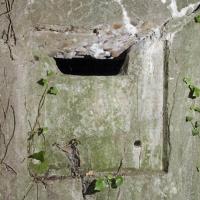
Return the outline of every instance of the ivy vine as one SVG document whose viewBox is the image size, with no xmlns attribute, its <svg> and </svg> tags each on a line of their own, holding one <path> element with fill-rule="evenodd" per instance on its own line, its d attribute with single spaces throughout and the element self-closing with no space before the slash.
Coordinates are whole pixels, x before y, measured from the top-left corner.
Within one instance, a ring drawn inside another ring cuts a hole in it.
<svg viewBox="0 0 200 200">
<path fill-rule="evenodd" d="M 117 176 L 110 175 L 96 179 L 95 183 L 95 187 L 94 190 L 99 192 L 105 189 L 106 188 L 110 188 L 115 189 L 122 185 L 124 180 L 122 176 Z"/>
<path fill-rule="evenodd" d="M 200 88 L 193 84 L 191 78 L 184 78 L 183 80 L 189 89 L 189 93 L 188 97 L 193 100 L 192 104 L 189 109 L 190 109 L 191 113 L 191 114 L 186 116 L 186 122 L 190 123 L 192 128 L 192 135 L 195 136 L 200 136 L 200 121 L 193 116 L 195 116 L 194 113 L 200 113 L 200 107 L 195 101 L 196 99 L 200 97 Z"/>
<path fill-rule="evenodd" d="M 51 95 L 54 96 L 58 94 L 58 89 L 54 86 L 53 82 L 53 78 L 56 74 L 54 71 L 50 70 L 46 70 L 46 76 L 42 78 L 37 81 L 43 91 L 39 101 L 39 103 L 37 107 L 37 112 L 33 125 L 31 123 L 28 119 L 28 122 L 30 127 L 30 131 L 28 133 L 28 139 L 27 137 L 28 146 L 27 148 L 28 156 L 27 156 L 29 160 L 28 163 L 28 168 L 29 174 L 32 178 L 32 180 L 29 186 L 28 187 L 26 192 L 22 199 L 25 200 L 28 195 L 34 184 L 36 184 L 37 188 L 37 200 L 38 198 L 38 182 L 42 183 L 46 188 L 46 184 L 44 180 L 39 176 L 37 175 L 47 173 L 49 169 L 48 159 L 47 161 L 46 152 L 46 148 L 45 137 L 48 131 L 48 127 L 42 126 L 40 120 L 41 114 L 42 116 L 42 111 L 47 95 Z M 36 151 L 34 147 L 34 141 L 35 139 L 40 140 L 38 141 L 42 140 L 42 145 L 39 150 Z M 51 60 L 51 58 L 47 57 L 45 57 L 49 63 Z"/>
<path fill-rule="evenodd" d="M 194 19 L 196 23 L 200 23 L 200 15 L 199 15 L 194 18 Z"/>
<path fill-rule="evenodd" d="M 28 152 L 29 155 L 28 158 L 31 159 L 30 165 L 34 168 L 40 173 L 43 173 L 48 170 L 48 163 L 45 159 L 46 148 L 45 143 L 45 136 L 48 131 L 48 127 L 41 126 L 40 121 L 41 112 L 45 101 L 46 95 L 57 95 L 58 93 L 58 89 L 54 86 L 52 86 L 51 79 L 55 74 L 52 70 L 47 70 L 46 73 L 46 77 L 40 79 L 37 83 L 43 87 L 43 93 L 40 99 L 38 109 L 37 115 L 34 123 L 33 128 L 30 124 L 31 131 L 29 132 L 28 141 L 29 145 Z M 43 149 L 39 150 L 41 151 L 34 152 L 34 149 L 30 147 L 34 146 L 33 145 L 34 136 L 35 138 L 36 136 L 38 137 L 42 136 L 43 140 Z M 32 161 L 35 160 L 39 162 L 40 163 L 34 162 Z"/>
</svg>

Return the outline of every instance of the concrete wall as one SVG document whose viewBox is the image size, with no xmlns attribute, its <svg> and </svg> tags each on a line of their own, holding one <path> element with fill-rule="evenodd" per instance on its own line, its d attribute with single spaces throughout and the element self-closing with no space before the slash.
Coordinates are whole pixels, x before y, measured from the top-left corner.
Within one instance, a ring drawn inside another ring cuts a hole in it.
<svg viewBox="0 0 200 200">
<path fill-rule="evenodd" d="M 191 77 L 196 84 L 200 84 L 198 79 L 200 74 L 199 39 L 200 24 L 194 22 L 194 17 L 199 14 L 198 7 L 200 2 L 193 0 L 165 0 L 149 0 L 77 1 L 50 0 L 43 1 L 25 0 L 13 1 L 5 0 L 0 3 L 0 17 L 0 32 L 2 36 L 0 40 L 0 105 L 0 200 L 42 199 L 79 200 L 85 199 L 98 200 L 110 199 L 121 200 L 175 200 L 200 200 L 200 180 L 198 171 L 200 150 L 198 137 L 192 137 L 191 126 L 185 122 L 185 117 L 188 113 L 192 100 L 188 99 L 188 91 L 183 82 L 183 77 Z M 76 76 L 64 74 L 60 72 L 52 56 L 66 58 L 87 55 L 98 58 L 103 58 L 109 53 L 111 59 L 128 48 L 129 60 L 127 73 L 114 76 Z M 82 195 L 83 187 L 87 178 L 92 180 L 99 177 L 114 173 L 118 170 L 121 162 L 120 173 L 124 178 L 124 182 L 120 188 L 99 192 L 92 195 Z M 78 148 L 80 156 L 80 166 L 75 177 L 71 177 L 72 163 L 67 157 L 73 155 L 70 148 L 65 146 L 72 139 L 79 141 Z M 45 99 L 40 108 L 41 98 L 46 87 L 36 83 L 42 78 L 49 78 L 49 87 L 54 86 L 59 90 L 57 95 L 45 94 Z M 39 166 L 39 161 L 31 160 L 28 155 L 45 150 L 45 163 Z M 48 131 L 40 136 L 36 134 L 29 140 L 31 128 L 35 130 L 40 127 L 48 127 Z M 67 155 L 55 145 L 58 144 L 67 151 Z M 54 75 L 47 77 L 48 70 L 54 71 Z M 142 141 L 140 146 L 134 145 L 137 140 Z M 93 176 L 84 176 L 90 171 Z M 98 30 L 99 34 L 94 33 L 94 29 Z"/>
</svg>

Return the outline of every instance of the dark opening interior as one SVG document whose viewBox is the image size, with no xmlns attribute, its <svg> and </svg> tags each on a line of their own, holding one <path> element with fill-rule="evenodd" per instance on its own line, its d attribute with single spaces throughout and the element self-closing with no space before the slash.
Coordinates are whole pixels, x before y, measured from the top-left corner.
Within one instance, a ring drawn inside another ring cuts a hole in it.
<svg viewBox="0 0 200 200">
<path fill-rule="evenodd" d="M 135 146 L 137 147 L 141 147 L 142 146 L 142 142 L 140 140 L 136 140 L 134 143 Z"/>
<path fill-rule="evenodd" d="M 83 58 L 74 58 L 70 59 L 58 58 L 54 58 L 59 69 L 62 73 L 71 75 L 90 76 L 111 76 L 121 74 L 125 74 L 127 73 L 128 63 L 128 55 L 126 51 L 119 56 L 113 59 L 96 59 L 90 56 L 86 56 Z"/>
</svg>

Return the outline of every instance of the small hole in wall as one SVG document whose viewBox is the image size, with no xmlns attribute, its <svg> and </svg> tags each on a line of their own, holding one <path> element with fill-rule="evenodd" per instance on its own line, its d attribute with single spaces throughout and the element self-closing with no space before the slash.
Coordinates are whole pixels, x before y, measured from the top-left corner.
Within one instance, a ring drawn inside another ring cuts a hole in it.
<svg viewBox="0 0 200 200">
<path fill-rule="evenodd" d="M 87 76 L 108 76 L 119 75 L 123 75 L 127 74 L 128 64 L 129 58 L 127 52 L 124 52 L 119 56 L 115 58 L 111 59 L 110 58 L 106 59 L 96 59 L 92 57 L 88 56 L 86 56 L 83 58 L 73 58 L 69 59 L 59 58 L 54 58 L 58 67 L 59 70 L 64 74 L 74 75 Z"/>
<path fill-rule="evenodd" d="M 142 145 L 142 142 L 139 140 L 137 140 L 134 142 L 134 146 L 139 147 L 143 146 Z"/>
</svg>

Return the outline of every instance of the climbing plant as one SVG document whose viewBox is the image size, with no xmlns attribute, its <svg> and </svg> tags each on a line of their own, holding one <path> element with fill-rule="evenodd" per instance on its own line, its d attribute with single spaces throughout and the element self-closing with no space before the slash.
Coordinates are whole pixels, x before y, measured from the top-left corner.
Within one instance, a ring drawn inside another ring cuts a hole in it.
<svg viewBox="0 0 200 200">
<path fill-rule="evenodd" d="M 200 15 L 199 15 L 194 18 L 194 19 L 196 23 L 200 23 Z"/>
<path fill-rule="evenodd" d="M 196 102 L 196 99 L 200 97 L 200 88 L 195 85 L 194 84 L 190 78 L 184 78 L 183 80 L 189 89 L 189 93 L 188 97 L 193 100 L 192 104 L 189 108 L 191 114 L 186 116 L 186 122 L 190 123 L 192 128 L 192 135 L 195 136 L 200 136 L 200 120 L 196 118 L 194 113 L 200 113 L 200 104 L 199 106 Z"/>
<path fill-rule="evenodd" d="M 51 70 L 47 70 L 46 72 L 46 76 L 40 79 L 40 80 L 36 82 L 43 88 L 43 92 L 40 99 L 38 107 L 37 112 L 36 118 L 34 123 L 33 126 L 30 125 L 31 130 L 29 131 L 28 142 L 29 143 L 28 152 L 29 156 L 27 157 L 32 160 L 29 164 L 33 170 L 34 169 L 39 173 L 43 173 L 47 171 L 48 169 L 48 162 L 45 158 L 46 151 L 45 140 L 45 136 L 48 131 L 48 127 L 42 126 L 41 127 L 40 117 L 42 113 L 42 109 L 47 95 L 57 95 L 58 91 L 58 89 L 54 86 L 52 86 L 51 78 L 56 74 Z M 32 148 L 34 140 L 34 137 L 38 137 L 42 138 L 43 142 L 43 146 L 42 149 L 36 152 L 35 153 L 34 148 Z"/>
<path fill-rule="evenodd" d="M 28 168 L 29 174 L 32 178 L 31 184 L 29 186 L 25 194 L 22 199 L 25 199 L 33 186 L 35 183 L 37 186 L 37 191 L 38 189 L 38 183 L 40 182 L 45 185 L 46 184 L 44 180 L 38 175 L 47 173 L 49 169 L 49 167 L 48 160 L 46 156 L 46 142 L 45 138 L 48 131 L 48 127 L 42 125 L 41 118 L 45 101 L 45 100 L 48 95 L 50 96 L 54 96 L 58 94 L 58 89 L 54 86 L 54 82 L 53 80 L 56 74 L 53 70 L 46 68 L 46 64 L 50 64 L 52 62 L 52 58 L 42 55 L 36 55 L 38 56 L 34 58 L 39 62 L 40 67 L 42 66 L 44 70 L 45 68 L 45 73 L 44 77 L 40 78 L 37 82 L 41 87 L 42 93 L 37 107 L 37 111 L 36 116 L 33 123 L 31 123 L 29 119 L 28 121 L 30 129 L 28 133 L 27 141 L 28 145 L 27 149 L 28 157 Z M 42 146 L 41 144 L 37 151 L 34 145 L 34 140 L 41 141 Z"/>
<path fill-rule="evenodd" d="M 105 189 L 106 188 L 111 188 L 115 189 L 122 185 L 124 180 L 123 177 L 118 175 L 118 176 L 109 175 L 107 176 L 96 179 L 95 183 L 95 187 L 94 190 L 97 191 L 101 191 Z"/>
</svg>

